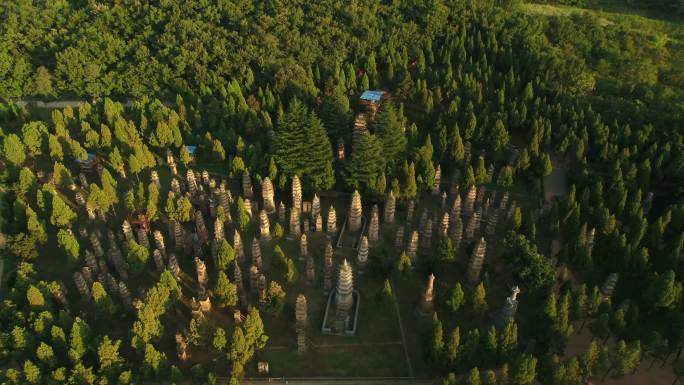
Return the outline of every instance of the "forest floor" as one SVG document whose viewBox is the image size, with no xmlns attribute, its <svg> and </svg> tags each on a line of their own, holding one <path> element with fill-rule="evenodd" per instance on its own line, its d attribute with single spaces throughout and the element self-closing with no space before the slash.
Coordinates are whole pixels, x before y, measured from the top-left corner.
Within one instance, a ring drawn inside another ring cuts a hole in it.
<svg viewBox="0 0 684 385">
<path fill-rule="evenodd" d="M 662 362 L 658 361 L 651 367 L 651 361 L 650 357 L 643 357 L 636 373 L 628 375 L 622 378 L 612 378 L 610 373 L 604 381 L 601 376 L 593 379 L 589 384 L 600 385 L 671 385 L 676 378 L 669 363 L 665 367 L 661 367 Z M 570 338 L 567 345 L 564 358 L 569 358 L 580 354 L 584 352 L 592 341 L 592 335 L 587 324 L 581 332 L 574 333 Z M 606 342 L 607 346 L 612 346 L 617 342 L 611 337 Z M 574 327 L 579 330 L 580 325 L 576 324 Z"/>
</svg>

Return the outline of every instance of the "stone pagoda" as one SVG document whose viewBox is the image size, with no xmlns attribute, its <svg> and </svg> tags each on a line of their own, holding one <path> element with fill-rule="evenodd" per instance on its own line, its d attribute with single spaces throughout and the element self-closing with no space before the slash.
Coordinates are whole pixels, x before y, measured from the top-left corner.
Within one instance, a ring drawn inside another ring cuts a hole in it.
<svg viewBox="0 0 684 385">
<path fill-rule="evenodd" d="M 407 250 L 406 251 L 407 255 L 411 258 L 411 261 L 415 263 L 417 254 L 418 243 L 419 239 L 418 231 L 414 230 L 411 234 Z"/>
<path fill-rule="evenodd" d="M 262 182 L 261 188 L 262 192 L 263 204 L 263 209 L 268 213 L 272 213 L 275 211 L 274 194 L 274 190 L 273 185 L 269 177 L 265 177 Z"/>
<path fill-rule="evenodd" d="M 432 187 L 431 192 L 434 195 L 438 195 L 440 191 L 441 179 L 441 166 L 438 164 L 435 170 L 434 182 Z"/>
<path fill-rule="evenodd" d="M 328 211 L 327 223 L 327 235 L 330 237 L 334 236 L 337 232 L 336 217 L 336 212 L 333 206 L 332 205 Z"/>
<path fill-rule="evenodd" d="M 368 231 L 368 240 L 372 242 L 377 242 L 379 238 L 379 210 L 377 204 L 372 206 L 371 214 L 371 218 L 370 225 Z"/>
<path fill-rule="evenodd" d="M 303 233 L 300 238 L 300 257 L 299 259 L 303 261 L 304 259 L 305 261 L 308 256 L 308 248 L 307 237 L 306 233 Z"/>
<path fill-rule="evenodd" d="M 483 236 L 477 244 L 473 250 L 469 263 L 467 274 L 467 282 L 469 286 L 474 287 L 480 280 L 480 276 L 486 252 L 487 245 Z"/>
<path fill-rule="evenodd" d="M 425 316 L 431 316 L 434 311 L 434 305 L 433 301 L 434 293 L 434 281 L 435 277 L 433 273 L 429 275 L 427 284 L 426 288 L 421 298 L 420 304 L 418 310 L 420 315 Z"/>
<path fill-rule="evenodd" d="M 234 233 L 233 243 L 236 254 L 239 261 L 243 261 L 244 259 L 244 248 L 241 236 L 238 230 L 236 229 Z"/>
<path fill-rule="evenodd" d="M 441 238 L 442 237 L 447 237 L 448 233 L 450 218 L 450 217 L 448 212 L 444 212 L 441 220 L 439 230 Z"/>
<path fill-rule="evenodd" d="M 468 191 L 465 202 L 464 209 L 464 214 L 468 217 L 472 215 L 474 207 L 474 205 L 477 195 L 477 190 L 476 186 L 472 185 Z"/>
<path fill-rule="evenodd" d="M 396 206 L 396 199 L 394 195 L 392 190 L 390 190 L 387 199 L 385 203 L 384 212 L 384 223 L 393 223 L 394 221 Z"/>
<path fill-rule="evenodd" d="M 311 219 L 316 222 L 316 219 L 319 215 L 321 211 L 320 200 L 320 199 L 317 194 L 314 194 L 311 207 Z"/>
<path fill-rule="evenodd" d="M 198 257 L 195 257 L 194 259 L 197 276 L 197 281 L 199 285 L 204 286 L 208 283 L 208 276 L 205 263 Z"/>
<path fill-rule="evenodd" d="M 360 230 L 362 222 L 362 210 L 361 197 L 357 189 L 352 195 L 348 217 L 348 224 L 350 232 L 356 232 Z"/>
<path fill-rule="evenodd" d="M 260 246 L 259 241 L 255 238 L 253 238 L 252 243 L 251 249 L 251 253 L 252 265 L 258 267 L 260 271 L 262 268 L 262 255 Z"/>
<path fill-rule="evenodd" d="M 290 212 L 290 235 L 294 237 L 295 239 L 299 237 L 301 235 L 300 212 L 297 208 L 293 207 Z"/>
<path fill-rule="evenodd" d="M 267 212 L 263 208 L 260 212 L 260 231 L 261 239 L 267 240 L 271 240 L 270 227 L 269 218 Z"/>
<path fill-rule="evenodd" d="M 451 225 L 449 230 L 450 238 L 455 249 L 458 249 L 462 240 L 463 230 L 463 224 L 461 218 L 457 216 L 452 227 Z"/>
<path fill-rule="evenodd" d="M 332 244 L 329 240 L 326 247 L 324 259 L 324 295 L 328 295 L 332 289 L 332 284 L 333 262 L 333 255 L 334 251 L 333 250 Z"/>
<path fill-rule="evenodd" d="M 513 319 L 517 310 L 518 304 L 517 297 L 520 292 L 520 290 L 517 285 L 512 288 L 511 296 L 507 297 L 501 310 L 498 321 L 500 325 L 504 325 L 509 319 Z"/>
<path fill-rule="evenodd" d="M 359 243 L 358 251 L 357 256 L 358 260 L 358 264 L 360 268 L 364 268 L 367 264 L 368 263 L 369 243 L 369 238 L 363 235 Z"/>
<path fill-rule="evenodd" d="M 353 284 L 353 275 L 351 267 L 345 259 L 340 269 L 335 294 L 335 318 L 333 324 L 333 330 L 339 333 L 343 333 L 348 329 L 351 322 L 350 317 L 350 311 L 352 308 L 354 302 L 353 293 L 354 289 Z"/>
<path fill-rule="evenodd" d="M 452 205 L 450 215 L 451 219 L 460 218 L 461 212 L 461 199 L 460 194 L 456 194 L 456 196 Z"/>
<path fill-rule="evenodd" d="M 614 292 L 614 291 L 619 279 L 619 273 L 613 273 L 609 275 L 601 288 L 601 292 L 603 296 L 604 301 L 610 301 Z"/>
<path fill-rule="evenodd" d="M 245 169 L 242 176 L 242 180 L 243 196 L 246 198 L 251 199 L 253 196 L 253 188 L 250 174 L 248 169 Z"/>
<path fill-rule="evenodd" d="M 302 189 L 299 177 L 296 175 L 294 175 L 292 181 L 292 199 L 293 209 L 295 209 L 300 212 L 302 208 Z"/>
</svg>

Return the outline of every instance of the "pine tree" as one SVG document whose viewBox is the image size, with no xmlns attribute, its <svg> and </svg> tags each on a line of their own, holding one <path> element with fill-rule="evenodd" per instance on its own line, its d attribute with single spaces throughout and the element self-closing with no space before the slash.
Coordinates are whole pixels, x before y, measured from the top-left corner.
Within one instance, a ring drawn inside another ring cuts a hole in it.
<svg viewBox="0 0 684 385">
<path fill-rule="evenodd" d="M 518 336 L 517 335 L 517 325 L 513 319 L 508 319 L 504 325 L 504 326 L 499 334 L 499 341 L 498 345 L 499 351 L 499 356 L 501 359 L 505 359 L 509 357 L 512 351 L 516 348 Z"/>
<path fill-rule="evenodd" d="M 468 385 L 480 385 L 480 372 L 478 368 L 474 366 L 466 375 L 465 380 L 465 384 Z"/>
<path fill-rule="evenodd" d="M 236 213 L 236 220 L 238 228 L 242 233 L 247 232 L 250 226 L 250 222 L 251 218 L 246 208 L 244 201 L 240 195 L 237 200 Z"/>
<path fill-rule="evenodd" d="M 332 148 L 320 119 L 313 113 L 309 113 L 304 105 L 294 98 L 287 113 L 278 121 L 276 132 L 276 142 L 275 159 L 280 170 L 287 176 L 300 175 L 305 183 L 309 184 L 315 188 L 326 189 L 332 187 L 334 180 Z"/>
<path fill-rule="evenodd" d="M 52 201 L 52 212 L 50 221 L 53 225 L 58 226 L 66 226 L 76 218 L 76 215 L 71 209 L 61 198 L 57 193 L 54 193 Z"/>
<path fill-rule="evenodd" d="M 94 300 L 98 315 L 102 319 L 107 319 L 113 315 L 116 311 L 116 307 L 110 296 L 108 294 L 101 283 L 97 281 L 93 283 L 91 291 Z"/>
<path fill-rule="evenodd" d="M 455 162 L 462 162 L 465 154 L 465 150 L 463 142 L 460 134 L 460 130 L 457 124 L 452 128 L 453 133 L 450 145 L 450 149 L 449 153 L 452 161 Z"/>
<path fill-rule="evenodd" d="M 486 299 L 486 294 L 483 282 L 481 282 L 473 291 L 471 295 L 471 302 L 473 310 L 477 315 L 481 316 L 485 314 L 488 308 L 488 305 Z"/>
<path fill-rule="evenodd" d="M 465 295 L 459 282 L 457 282 L 451 292 L 450 296 L 447 301 L 447 304 L 451 310 L 451 311 L 456 312 L 461 308 L 465 301 Z"/>
<path fill-rule="evenodd" d="M 3 145 L 3 153 L 4 157 L 12 163 L 18 166 L 24 162 L 26 158 L 26 149 L 24 145 L 20 139 L 17 135 L 12 133 L 8 135 L 4 138 Z"/>
<path fill-rule="evenodd" d="M 410 200 L 415 198 L 417 194 L 417 189 L 415 173 L 415 168 L 414 163 L 411 163 L 408 168 L 408 172 L 406 178 L 406 185 L 403 190 L 405 198 Z"/>
<path fill-rule="evenodd" d="M 335 87 L 330 95 L 326 96 L 323 100 L 320 114 L 323 124 L 332 140 L 336 140 L 339 138 L 348 138 L 351 134 L 351 128 L 352 112 L 349 106 L 349 100 L 340 87 Z M 271 178 L 274 179 L 273 175 Z"/>
<path fill-rule="evenodd" d="M 359 189 L 366 193 L 370 193 L 374 195 L 381 195 L 378 190 L 377 182 L 383 171 L 383 157 L 381 144 L 375 135 L 369 134 L 363 135 L 358 144 L 354 149 L 350 160 L 346 165 L 344 172 L 345 178 L 345 182 L 354 189 Z"/>
<path fill-rule="evenodd" d="M 221 270 L 226 270 L 234 261 L 236 256 L 235 251 L 226 239 L 221 239 L 218 246 L 217 253 L 217 258 L 216 260 L 217 264 L 217 268 Z"/>
<path fill-rule="evenodd" d="M 383 104 L 378 113 L 376 120 L 376 134 L 382 144 L 382 153 L 386 163 L 392 164 L 400 159 L 400 155 L 405 151 L 407 140 L 402 125 L 400 116 L 398 116 L 396 109 L 393 103 L 389 101 Z"/>
<path fill-rule="evenodd" d="M 443 356 L 444 350 L 443 325 L 435 312 L 433 315 L 433 326 L 432 330 L 430 356 L 431 360 L 435 363 L 440 362 Z"/>
<path fill-rule="evenodd" d="M 217 301 L 217 306 L 220 308 L 224 308 L 236 305 L 238 299 L 237 290 L 235 284 L 231 283 L 223 270 L 218 272 L 216 284 L 213 292 L 215 297 Z"/>
<path fill-rule="evenodd" d="M 221 328 L 222 327 L 217 327 L 214 333 L 213 339 L 212 341 L 212 345 L 216 351 L 220 352 L 224 351 L 226 347 L 228 342 L 227 339 L 225 329 Z"/>
<path fill-rule="evenodd" d="M 508 143 L 510 138 L 509 134 L 504 125 L 501 119 L 497 119 L 492 130 L 490 134 L 490 139 L 492 144 L 492 148 L 494 152 L 499 152 L 503 150 Z"/>
<path fill-rule="evenodd" d="M 454 364 L 458 361 L 460 352 L 460 329 L 457 325 L 452 331 L 446 345 L 446 357 L 450 364 Z"/>
</svg>

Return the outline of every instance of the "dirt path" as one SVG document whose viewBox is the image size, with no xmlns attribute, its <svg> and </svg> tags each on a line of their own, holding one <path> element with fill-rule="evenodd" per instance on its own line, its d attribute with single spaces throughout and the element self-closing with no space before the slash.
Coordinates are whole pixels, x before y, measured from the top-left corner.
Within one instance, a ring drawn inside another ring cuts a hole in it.
<svg viewBox="0 0 684 385">
<path fill-rule="evenodd" d="M 413 368 L 411 364 L 410 357 L 408 351 L 405 334 L 401 317 L 400 310 L 398 304 L 398 300 L 396 295 L 395 290 L 392 290 L 392 297 L 399 324 L 400 331 L 402 339 L 402 343 L 405 356 L 409 372 L 409 376 L 413 377 L 414 375 Z M 392 287 L 395 287 L 393 280 L 391 283 Z"/>
<path fill-rule="evenodd" d="M 552 158 L 553 169 L 551 174 L 544 178 L 544 188 L 545 200 L 551 204 L 554 198 L 555 197 L 564 197 L 568 194 L 567 177 L 567 170 L 561 159 Z"/>
</svg>

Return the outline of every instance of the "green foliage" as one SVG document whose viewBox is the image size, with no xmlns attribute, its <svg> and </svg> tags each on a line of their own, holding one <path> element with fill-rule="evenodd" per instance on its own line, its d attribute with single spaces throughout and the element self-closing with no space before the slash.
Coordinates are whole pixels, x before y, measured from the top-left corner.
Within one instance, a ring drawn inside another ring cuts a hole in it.
<svg viewBox="0 0 684 385">
<path fill-rule="evenodd" d="M 217 255 L 216 260 L 218 269 L 225 270 L 232 264 L 236 257 L 235 251 L 225 238 L 219 241 L 217 251 Z"/>
<path fill-rule="evenodd" d="M 456 251 L 454 247 L 450 238 L 446 237 L 440 239 L 437 248 L 437 252 L 439 260 L 445 262 L 452 262 L 456 260 Z"/>
<path fill-rule="evenodd" d="M 526 289 L 533 291 L 543 291 L 551 287 L 555 279 L 555 274 L 549 260 L 538 253 L 536 246 L 529 241 L 524 235 L 520 235 L 511 231 L 507 233 L 504 243 L 506 251 L 504 257 L 507 261 L 513 265 L 517 279 L 524 291 Z"/>
<path fill-rule="evenodd" d="M 249 213 L 241 196 L 237 198 L 236 213 L 236 221 L 238 229 L 242 232 L 247 232 L 250 227 L 251 221 L 251 213 Z"/>
<path fill-rule="evenodd" d="M 32 285 L 30 285 L 26 293 L 26 297 L 29 305 L 35 308 L 40 308 L 45 306 L 45 300 L 43 295 L 39 289 Z"/>
<path fill-rule="evenodd" d="M 238 298 L 237 291 L 235 284 L 231 283 L 228 278 L 224 271 L 219 271 L 217 276 L 217 280 L 214 289 L 213 293 L 216 300 L 216 304 L 219 308 L 223 308 L 237 305 Z"/>
<path fill-rule="evenodd" d="M 344 169 L 345 181 L 352 189 L 360 189 L 363 193 L 367 193 L 376 196 L 380 196 L 384 193 L 379 189 L 378 182 L 379 178 L 383 175 L 383 163 L 382 144 L 375 135 L 370 134 L 366 134 L 362 136 L 352 152 L 351 158 Z"/>
<path fill-rule="evenodd" d="M 97 311 L 99 317 L 103 319 L 107 319 L 116 313 L 116 306 L 111 298 L 108 294 L 103 286 L 100 282 L 94 282 L 92 286 L 91 293 L 93 297 Z"/>
<path fill-rule="evenodd" d="M 264 310 L 268 313 L 272 315 L 279 315 L 282 311 L 284 307 L 286 294 L 280 285 L 276 281 L 271 281 L 267 290 L 266 291 L 265 302 L 265 306 Z M 257 339 L 257 343 L 261 344 L 260 343 Z"/>
<path fill-rule="evenodd" d="M 67 225 L 73 221 L 76 217 L 76 215 L 71 209 L 57 193 L 54 193 L 52 201 L 52 213 L 50 219 L 50 221 L 53 225 L 62 227 Z"/>
<path fill-rule="evenodd" d="M 402 125 L 401 116 L 399 116 L 393 103 L 389 101 L 383 104 L 376 117 L 376 123 L 375 132 L 382 145 L 382 154 L 388 164 L 397 164 L 405 150 L 407 144 L 407 140 Z"/>
<path fill-rule="evenodd" d="M 19 137 L 15 134 L 9 134 L 4 138 L 3 143 L 3 156 L 12 163 L 18 166 L 24 162 L 26 158 L 26 149 L 23 144 Z"/>
<path fill-rule="evenodd" d="M 485 314 L 488 309 L 488 306 L 486 296 L 485 288 L 482 282 L 474 288 L 471 294 L 470 302 L 473 310 L 477 315 L 481 316 Z"/>
<path fill-rule="evenodd" d="M 78 242 L 71 232 L 63 229 L 60 229 L 57 234 L 57 241 L 59 246 L 65 251 L 71 262 L 75 262 L 78 260 L 80 247 Z"/>
<path fill-rule="evenodd" d="M 296 175 L 301 176 L 303 182 L 316 188 L 326 189 L 331 187 L 335 182 L 332 164 L 332 148 L 321 122 L 313 112 L 308 112 L 306 106 L 295 98 L 290 104 L 289 109 L 278 122 L 276 132 L 276 142 L 275 159 L 281 172 L 290 177 Z"/>
<path fill-rule="evenodd" d="M 149 259 L 150 255 L 149 250 L 143 246 L 139 244 L 134 240 L 129 241 L 129 249 L 126 257 L 126 261 L 128 265 L 133 272 L 137 274 L 141 273 L 144 269 Z"/>
<path fill-rule="evenodd" d="M 392 300 L 392 288 L 389 279 L 385 279 L 382 288 L 379 289 L 375 296 L 375 302 L 379 305 L 384 306 Z"/>
<path fill-rule="evenodd" d="M 396 263 L 396 269 L 399 274 L 404 277 L 408 275 L 411 271 L 412 266 L 412 262 L 410 257 L 405 251 L 400 254 L 400 255 Z"/>
<path fill-rule="evenodd" d="M 465 294 L 459 282 L 457 282 L 451 292 L 446 302 L 447 305 L 452 312 L 457 312 L 462 306 L 465 302 Z"/>
</svg>

